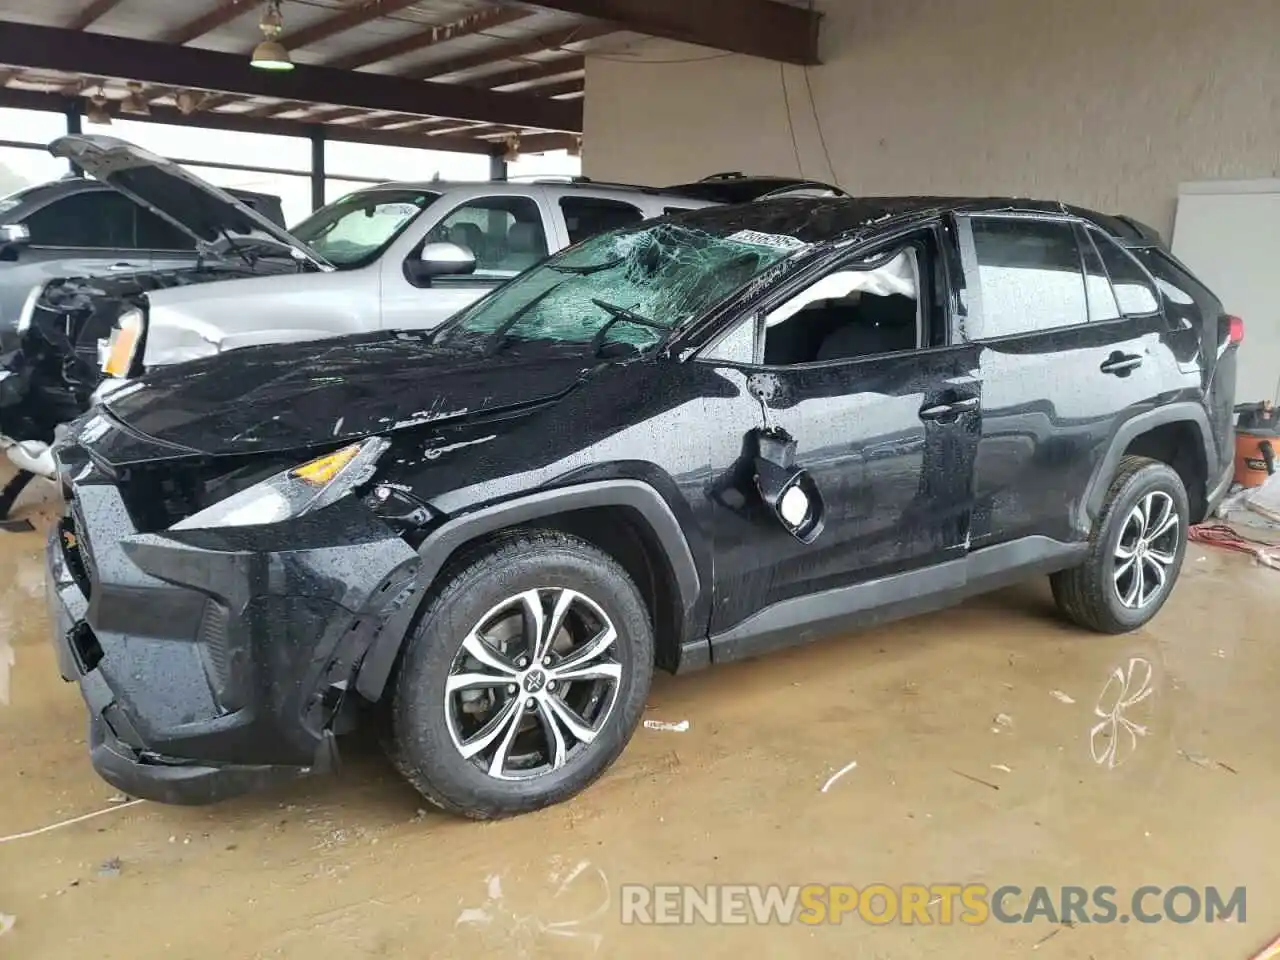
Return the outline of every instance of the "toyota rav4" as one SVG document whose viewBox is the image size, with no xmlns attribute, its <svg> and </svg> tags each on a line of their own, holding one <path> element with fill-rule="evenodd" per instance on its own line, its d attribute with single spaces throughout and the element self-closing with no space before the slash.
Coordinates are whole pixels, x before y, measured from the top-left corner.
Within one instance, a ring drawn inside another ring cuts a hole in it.
<svg viewBox="0 0 1280 960">
<path fill-rule="evenodd" d="M 1138 629 L 1157 613 L 1176 584 L 1190 526 L 1206 516 L 1229 484 L 1231 417 L 1240 322 L 1141 224 L 1044 201 L 912 199 L 780 199 L 697 211 L 600 234 L 544 261 L 431 331 L 389 331 L 309 343 L 248 348 L 145 375 L 78 422 L 56 449 L 67 514 L 50 536 L 46 573 L 61 674 L 78 685 L 91 715 L 91 760 L 103 778 L 135 797 L 200 803 L 334 764 L 337 737 L 364 717 L 381 718 L 393 762 L 422 794 L 445 809 L 481 819 L 529 811 L 580 792 L 616 760 L 639 721 L 654 668 L 685 672 L 935 607 L 1032 576 L 1049 575 L 1061 611 L 1083 628 L 1110 634 Z"/>
</svg>

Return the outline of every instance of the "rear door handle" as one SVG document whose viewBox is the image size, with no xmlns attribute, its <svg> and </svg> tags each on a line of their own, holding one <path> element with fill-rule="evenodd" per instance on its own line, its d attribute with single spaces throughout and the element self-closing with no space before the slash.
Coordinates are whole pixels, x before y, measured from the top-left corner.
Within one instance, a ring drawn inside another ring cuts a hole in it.
<svg viewBox="0 0 1280 960">
<path fill-rule="evenodd" d="M 1104 362 L 1100 368 L 1101 372 L 1118 375 L 1126 375 L 1134 369 L 1142 365 L 1143 357 L 1139 355 L 1115 353 Z"/>
<path fill-rule="evenodd" d="M 114 271 L 123 271 L 140 269 L 139 265 L 127 262 L 117 262 L 110 265 L 109 270 Z"/>
<path fill-rule="evenodd" d="M 946 419 L 977 408 L 979 404 L 979 398 L 971 397 L 944 404 L 940 404 L 920 409 L 919 416 L 922 420 L 933 421 Z"/>
</svg>

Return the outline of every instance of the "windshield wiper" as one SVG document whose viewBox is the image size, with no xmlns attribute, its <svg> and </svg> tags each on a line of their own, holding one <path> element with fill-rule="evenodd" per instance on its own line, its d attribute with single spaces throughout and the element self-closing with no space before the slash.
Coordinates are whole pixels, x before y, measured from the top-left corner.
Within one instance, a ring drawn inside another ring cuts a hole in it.
<svg viewBox="0 0 1280 960">
<path fill-rule="evenodd" d="M 561 285 L 557 283 L 532 299 L 521 307 L 497 328 L 491 336 L 490 343 L 485 352 L 487 357 L 497 353 L 505 343 L 508 332 L 536 306 Z"/>
<path fill-rule="evenodd" d="M 625 322 L 648 328 L 666 332 L 670 330 L 670 326 L 643 316 L 628 308 L 621 307 L 597 298 L 591 298 L 590 302 L 610 314 L 610 318 L 596 333 L 590 343 L 589 348 L 593 355 L 599 354 L 609 330 L 616 324 L 620 322 Z"/>
<path fill-rule="evenodd" d="M 620 265 L 625 258 L 619 257 L 600 263 L 581 266 L 574 266 L 562 264 L 547 264 L 550 268 L 558 272 L 576 275 L 588 275 Z"/>
</svg>

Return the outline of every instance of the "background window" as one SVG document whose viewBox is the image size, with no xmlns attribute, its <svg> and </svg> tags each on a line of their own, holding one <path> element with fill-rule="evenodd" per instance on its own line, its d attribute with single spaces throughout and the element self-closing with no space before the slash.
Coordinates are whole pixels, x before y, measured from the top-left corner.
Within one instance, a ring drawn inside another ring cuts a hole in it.
<svg viewBox="0 0 1280 960">
<path fill-rule="evenodd" d="M 445 217 L 428 235 L 427 242 L 451 242 L 470 250 L 476 257 L 478 275 L 509 276 L 521 272 L 544 258 L 548 251 L 540 210 L 536 202 L 526 197 L 507 196 L 480 198 L 461 205 Z"/>
<path fill-rule="evenodd" d="M 1081 260 L 1074 229 L 1071 223 L 1015 218 L 972 217 L 971 221 L 979 296 L 978 316 L 970 318 L 966 335 L 971 340 L 1042 331 L 1088 323 L 1089 316 Z"/>
<path fill-rule="evenodd" d="M 25 222 L 29 229 L 33 245 L 70 247 L 131 249 L 135 247 L 134 223 L 137 206 L 133 201 L 118 193 L 103 190 L 72 195 L 53 202 L 30 215 Z"/>
<path fill-rule="evenodd" d="M 571 196 L 560 199 L 560 207 L 567 226 L 570 244 L 574 244 L 595 234 L 636 224 L 645 219 L 643 212 L 632 204 L 610 199 L 579 196 Z"/>
<path fill-rule="evenodd" d="M 165 251 L 172 250 L 192 250 L 195 246 L 193 238 L 169 222 L 143 208 L 137 208 L 136 213 L 137 245 L 140 249 Z"/>
<path fill-rule="evenodd" d="M 1109 274 L 1120 309 L 1124 315 L 1147 315 L 1158 312 L 1158 302 L 1149 277 L 1129 253 L 1103 234 L 1091 230 L 1093 239 Z"/>
</svg>

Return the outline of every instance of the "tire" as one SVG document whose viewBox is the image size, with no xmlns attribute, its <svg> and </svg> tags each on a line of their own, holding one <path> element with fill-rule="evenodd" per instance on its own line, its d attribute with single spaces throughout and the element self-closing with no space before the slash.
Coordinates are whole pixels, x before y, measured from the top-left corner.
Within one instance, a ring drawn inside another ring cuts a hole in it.
<svg viewBox="0 0 1280 960">
<path fill-rule="evenodd" d="M 1059 607 L 1077 625 L 1105 634 L 1118 634 L 1136 630 L 1151 620 L 1166 602 L 1176 583 L 1185 554 L 1189 524 L 1188 496 L 1180 477 L 1168 464 L 1142 457 L 1125 456 L 1110 486 L 1099 521 L 1095 526 L 1086 560 L 1078 567 L 1051 575 L 1052 592 Z M 1158 532 L 1168 518 L 1162 511 L 1167 503 L 1177 526 L 1150 540 L 1146 547 L 1138 548 L 1137 543 Z M 1144 503 L 1154 515 L 1147 520 L 1141 512 Z M 1126 567 L 1125 554 L 1134 549 L 1133 562 Z M 1144 571 L 1135 592 L 1135 570 Z"/>
<path fill-rule="evenodd" d="M 622 752 L 639 721 L 650 686 L 654 660 L 653 630 L 646 604 L 632 580 L 612 557 L 580 539 L 552 531 L 520 531 L 484 545 L 446 570 L 441 587 L 432 594 L 403 654 L 390 705 L 390 758 L 404 777 L 428 800 L 447 811 L 475 819 L 494 819 L 532 811 L 570 798 L 594 782 Z M 532 598 L 536 596 L 550 665 L 518 661 L 531 656 L 530 626 L 538 623 Z M 547 636 L 563 602 L 563 628 Z M 570 668 L 587 679 L 569 679 Z"/>
</svg>

